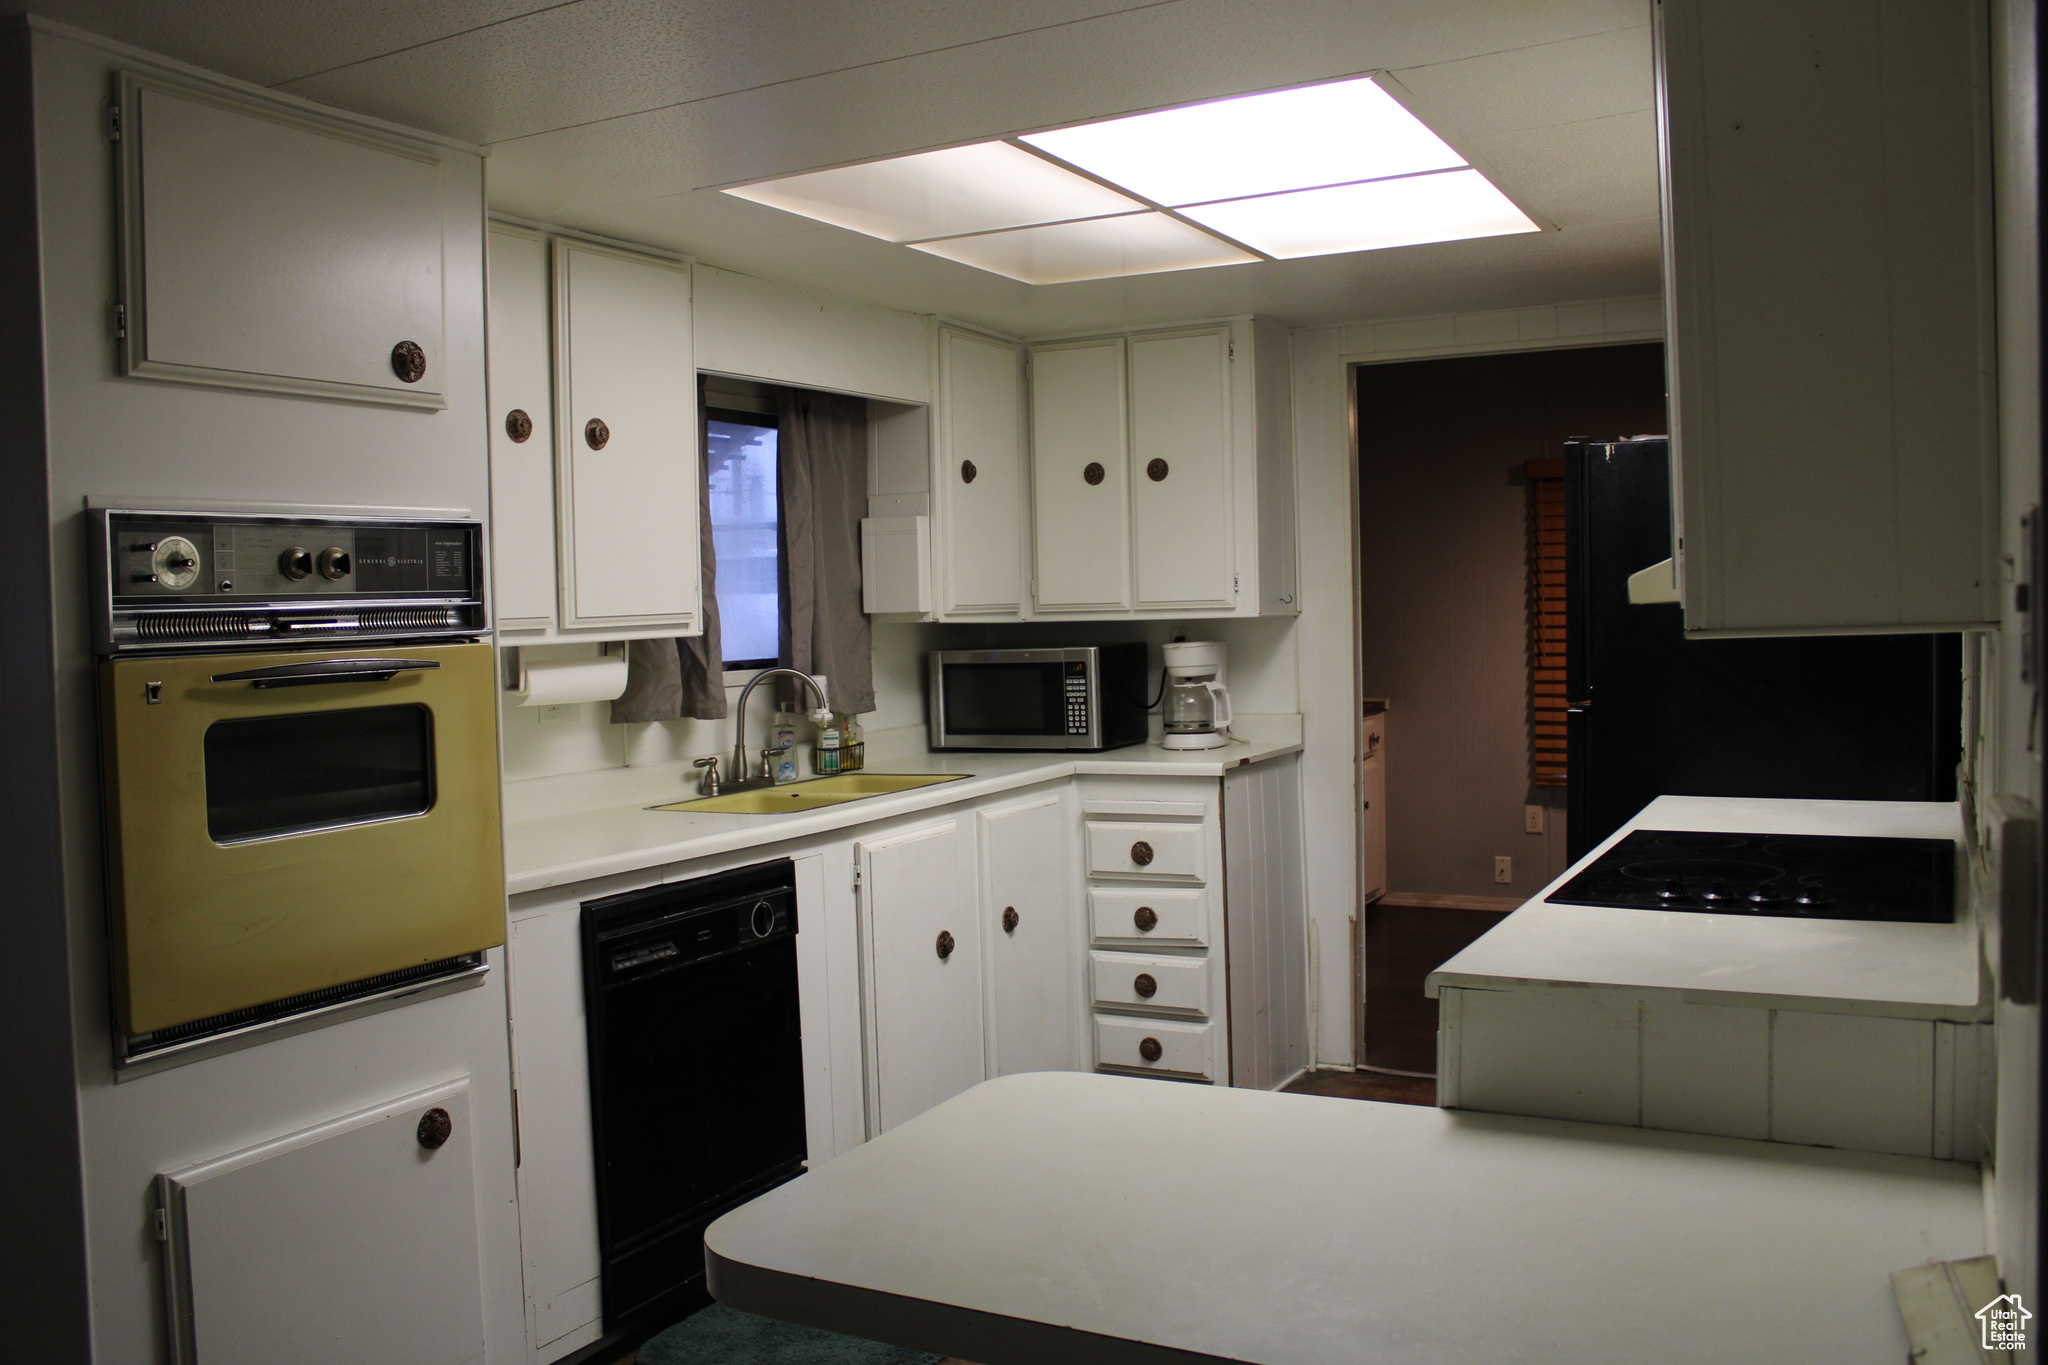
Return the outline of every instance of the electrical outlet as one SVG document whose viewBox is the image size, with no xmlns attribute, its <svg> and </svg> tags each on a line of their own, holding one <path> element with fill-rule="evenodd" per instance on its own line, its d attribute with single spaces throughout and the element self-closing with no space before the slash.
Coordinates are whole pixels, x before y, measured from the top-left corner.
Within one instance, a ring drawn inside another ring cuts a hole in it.
<svg viewBox="0 0 2048 1365">
<path fill-rule="evenodd" d="M 1545 807 L 1539 804 L 1527 804 L 1525 808 L 1525 832 L 1531 834 L 1543 834 L 1545 830 Z"/>
<path fill-rule="evenodd" d="M 562 725 L 573 724 L 577 718 L 578 707 L 574 704 L 558 704 L 539 707 L 538 723 L 542 725 Z"/>
<path fill-rule="evenodd" d="M 1511 884 L 1513 879 L 1513 860 L 1511 856 L 1495 856 L 1494 861 L 1494 881 L 1498 884 Z"/>
</svg>

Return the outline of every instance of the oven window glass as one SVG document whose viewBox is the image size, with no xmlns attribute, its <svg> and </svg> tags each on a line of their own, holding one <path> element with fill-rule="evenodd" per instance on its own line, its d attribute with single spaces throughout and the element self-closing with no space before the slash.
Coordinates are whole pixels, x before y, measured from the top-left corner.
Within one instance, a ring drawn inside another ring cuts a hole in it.
<svg viewBox="0 0 2048 1365">
<path fill-rule="evenodd" d="M 208 830 L 213 841 L 224 844 L 425 813 L 433 804 L 432 714 L 424 705 L 406 704 L 224 720 L 209 726 L 204 741 Z"/>
<path fill-rule="evenodd" d="M 952 736 L 1064 736 L 1067 732 L 1062 664 L 1056 663 L 952 664 L 943 665 L 945 731 Z"/>
</svg>

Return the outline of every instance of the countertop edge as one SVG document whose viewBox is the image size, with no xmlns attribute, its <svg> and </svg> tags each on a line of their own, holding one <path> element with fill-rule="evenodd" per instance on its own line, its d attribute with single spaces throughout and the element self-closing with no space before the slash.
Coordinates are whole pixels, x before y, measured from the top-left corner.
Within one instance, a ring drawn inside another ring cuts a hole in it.
<svg viewBox="0 0 2048 1365">
<path fill-rule="evenodd" d="M 1801 1012 L 1917 1019 L 1959 1023 L 1984 1022 L 1982 1000 L 1958 1001 L 1894 1000 L 1878 998 L 1762 991 L 1716 990 L 1602 980 L 1578 980 L 1556 977 L 1524 977 L 1436 972 L 1426 978 L 1425 995 L 1436 1000 L 1445 988 L 1492 991 L 1583 990 L 1630 996 L 1638 1000 L 1725 1007 L 1787 1009 Z"/>
</svg>

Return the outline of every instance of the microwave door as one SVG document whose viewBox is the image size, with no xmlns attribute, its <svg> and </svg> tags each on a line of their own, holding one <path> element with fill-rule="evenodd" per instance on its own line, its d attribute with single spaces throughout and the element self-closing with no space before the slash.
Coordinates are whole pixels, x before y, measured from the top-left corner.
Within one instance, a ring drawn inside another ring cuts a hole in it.
<svg viewBox="0 0 2048 1365">
<path fill-rule="evenodd" d="M 1070 733 L 1065 678 L 1071 663 L 1056 659 L 1039 661 L 962 662 L 942 661 L 939 671 L 940 704 L 946 742 L 953 747 L 1042 749 L 1068 746 Z"/>
</svg>

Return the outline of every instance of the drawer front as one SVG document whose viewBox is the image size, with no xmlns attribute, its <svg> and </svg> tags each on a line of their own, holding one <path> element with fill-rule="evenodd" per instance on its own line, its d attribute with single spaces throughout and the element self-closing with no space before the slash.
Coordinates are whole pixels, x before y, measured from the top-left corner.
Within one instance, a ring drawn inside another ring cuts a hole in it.
<svg viewBox="0 0 2048 1365">
<path fill-rule="evenodd" d="M 1097 1063 L 1100 1068 L 1213 1081 L 1217 1072 L 1215 1024 L 1098 1015 L 1094 1019 Z"/>
<path fill-rule="evenodd" d="M 1087 824 L 1088 871 L 1091 876 L 1141 878 L 1155 881 L 1205 883 L 1204 826 L 1198 823 L 1158 823 L 1090 820 Z"/>
<path fill-rule="evenodd" d="M 1102 1007 L 1147 1009 L 1199 1016 L 1208 1015 L 1208 962 L 1206 957 L 1170 957 L 1099 951 L 1090 953 L 1095 1004 Z"/>
<path fill-rule="evenodd" d="M 1160 943 L 1178 946 L 1207 946 L 1207 898 L 1203 891 L 1159 888 L 1093 887 L 1089 889 L 1092 935 L 1099 941 L 1137 944 Z"/>
</svg>

